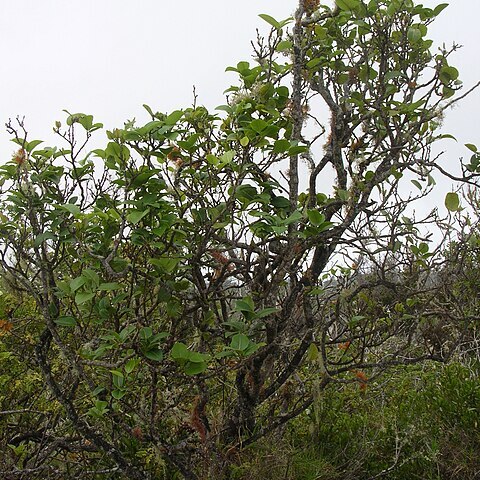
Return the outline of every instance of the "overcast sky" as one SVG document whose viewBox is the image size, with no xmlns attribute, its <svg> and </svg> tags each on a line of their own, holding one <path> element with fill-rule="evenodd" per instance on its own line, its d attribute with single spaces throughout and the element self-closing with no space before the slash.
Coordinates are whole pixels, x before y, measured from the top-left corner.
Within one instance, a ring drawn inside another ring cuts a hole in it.
<svg viewBox="0 0 480 480">
<path fill-rule="evenodd" d="M 251 57 L 250 40 L 254 38 L 256 27 L 267 30 L 267 25 L 258 17 L 258 13 L 267 13 L 279 19 L 292 15 L 296 0 L 206 0 L 202 2 L 195 0 L 172 1 L 142 0 L 135 2 L 124 0 L 1 0 L 0 47 L 2 67 L 0 97 L 0 163 L 9 159 L 14 147 L 2 126 L 9 117 L 25 116 L 31 139 L 42 139 L 52 142 L 52 127 L 55 120 L 64 120 L 62 109 L 92 114 L 108 128 L 120 126 L 128 119 L 147 120 L 141 104 L 147 103 L 157 110 L 166 111 L 189 106 L 192 100 L 192 85 L 196 86 L 199 102 L 212 109 L 223 102 L 223 91 L 236 79 L 233 73 L 225 73 L 225 67 Z M 450 5 L 432 27 L 431 35 L 438 45 L 444 42 L 449 45 L 454 41 L 464 46 L 452 61 L 460 70 L 466 89 L 480 79 L 479 32 L 480 0 L 451 0 Z M 480 105 L 480 90 L 447 114 L 445 129 L 458 137 L 460 143 L 480 143 L 477 115 Z M 447 141 L 444 146 L 453 161 L 465 151 Z M 432 6 L 440 2 L 425 0 L 424 4 Z"/>
</svg>

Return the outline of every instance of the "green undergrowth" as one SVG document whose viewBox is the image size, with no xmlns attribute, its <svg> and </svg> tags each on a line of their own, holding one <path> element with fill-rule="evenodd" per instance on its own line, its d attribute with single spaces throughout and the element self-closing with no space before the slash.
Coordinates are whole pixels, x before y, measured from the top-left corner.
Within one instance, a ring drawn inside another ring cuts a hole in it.
<svg viewBox="0 0 480 480">
<path fill-rule="evenodd" d="M 366 392 L 359 391 L 358 385 L 334 386 L 317 397 L 312 407 L 281 433 L 267 439 L 244 452 L 237 465 L 232 468 L 231 479 L 240 480 L 272 479 L 297 480 L 345 480 L 382 478 L 392 480 L 418 479 L 427 480 L 473 480 L 480 477 L 480 365 L 453 363 L 449 365 L 428 364 L 421 367 L 399 368 L 380 380 L 370 384 Z"/>
</svg>

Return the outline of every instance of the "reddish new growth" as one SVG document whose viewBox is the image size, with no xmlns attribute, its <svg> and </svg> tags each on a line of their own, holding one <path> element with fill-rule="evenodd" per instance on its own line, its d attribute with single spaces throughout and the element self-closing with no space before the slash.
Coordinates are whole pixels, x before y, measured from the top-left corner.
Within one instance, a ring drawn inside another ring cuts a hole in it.
<svg viewBox="0 0 480 480">
<path fill-rule="evenodd" d="M 304 3 L 304 7 L 308 15 L 311 15 L 313 12 L 317 10 L 320 4 L 320 1 L 318 0 L 304 0 L 303 5 Z"/>
<path fill-rule="evenodd" d="M 366 375 L 363 371 L 357 370 L 355 371 L 355 375 L 359 382 L 360 382 L 360 386 L 359 387 L 361 392 L 365 392 L 367 388 L 368 377 Z"/>
<path fill-rule="evenodd" d="M 12 159 L 16 164 L 20 166 L 24 164 L 26 160 L 27 156 L 26 155 L 26 151 L 22 148 L 19 149 L 19 150 L 15 152 Z"/>
<path fill-rule="evenodd" d="M 348 342 L 340 343 L 338 346 L 339 349 L 342 350 L 347 351 L 351 344 L 351 341 L 346 341 Z"/>
<path fill-rule="evenodd" d="M 230 273 L 234 268 L 234 264 L 228 262 L 230 262 L 229 258 L 223 253 L 217 249 L 211 249 L 209 252 L 210 254 L 219 265 L 218 266 L 215 271 L 215 278 L 217 278 L 221 275 L 223 267 L 225 264 L 227 269 Z"/>
<path fill-rule="evenodd" d="M 205 443 L 208 431 L 206 424 L 205 409 L 205 403 L 198 395 L 195 399 L 190 421 L 191 426 L 197 431 L 202 441 Z"/>
<path fill-rule="evenodd" d="M 167 158 L 174 163 L 177 168 L 179 168 L 183 165 L 184 161 L 179 148 L 176 146 L 174 146 L 171 151 L 167 154 Z"/>
<path fill-rule="evenodd" d="M 143 441 L 144 438 L 142 429 L 138 426 L 137 426 L 132 429 L 132 436 L 136 438 L 137 440 L 142 441 Z"/>
<path fill-rule="evenodd" d="M 6 320 L 0 320 L 0 336 L 1 336 L 11 331 L 13 327 L 13 324 L 10 322 Z"/>
</svg>

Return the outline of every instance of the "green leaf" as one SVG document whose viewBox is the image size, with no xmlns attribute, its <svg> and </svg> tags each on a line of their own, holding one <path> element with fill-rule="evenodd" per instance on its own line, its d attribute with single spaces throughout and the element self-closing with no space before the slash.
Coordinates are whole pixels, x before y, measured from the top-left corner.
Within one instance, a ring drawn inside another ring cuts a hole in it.
<svg viewBox="0 0 480 480">
<path fill-rule="evenodd" d="M 82 272 L 82 276 L 88 280 L 96 286 L 97 288 L 100 282 L 100 279 L 97 273 L 94 271 L 90 269 L 84 269 Z"/>
<path fill-rule="evenodd" d="M 240 141 L 241 146 L 246 147 L 249 143 L 249 138 L 246 136 L 245 136 L 241 138 Z"/>
<path fill-rule="evenodd" d="M 367 317 L 363 316 L 364 315 L 358 315 L 352 317 L 349 323 L 350 327 L 352 327 L 356 325 Z"/>
<path fill-rule="evenodd" d="M 347 11 L 352 10 L 358 7 L 359 5 L 359 0 L 335 0 L 336 5 L 342 10 Z"/>
<path fill-rule="evenodd" d="M 303 217 L 302 213 L 298 210 L 297 210 L 287 217 L 282 223 L 285 225 L 289 225 L 302 219 Z"/>
<path fill-rule="evenodd" d="M 205 362 L 187 362 L 187 363 L 184 368 L 185 373 L 188 375 L 196 375 L 201 373 L 205 371 L 208 367 L 207 363 Z"/>
<path fill-rule="evenodd" d="M 34 141 L 27 142 L 24 147 L 26 151 L 30 153 L 31 151 L 32 153 L 33 149 L 41 143 L 43 143 L 43 141 L 39 140 L 32 140 Z"/>
<path fill-rule="evenodd" d="M 337 195 L 339 199 L 345 202 L 347 202 L 349 198 L 349 192 L 345 190 L 341 189 L 337 189 Z"/>
<path fill-rule="evenodd" d="M 241 322 L 233 320 L 231 321 L 223 322 L 223 326 L 224 325 L 238 332 L 243 332 L 247 331 L 248 327 L 244 322 Z"/>
<path fill-rule="evenodd" d="M 252 354 L 256 351 L 261 347 L 266 345 L 266 343 L 264 342 L 257 343 L 251 342 L 250 343 L 247 349 L 243 351 L 243 356 L 248 356 Z"/>
<path fill-rule="evenodd" d="M 57 238 L 56 237 L 53 233 L 49 232 L 45 232 L 40 234 L 35 238 L 34 243 L 34 247 L 37 247 L 47 240 L 54 240 Z"/>
<path fill-rule="evenodd" d="M 117 389 L 121 389 L 124 385 L 125 383 L 125 379 L 123 374 L 124 373 L 119 370 L 111 370 L 113 383 L 114 385 Z"/>
<path fill-rule="evenodd" d="M 128 375 L 129 374 L 132 372 L 139 362 L 139 360 L 137 359 L 130 359 L 125 365 L 125 371 Z"/>
<path fill-rule="evenodd" d="M 176 342 L 173 346 L 170 352 L 170 356 L 175 360 L 188 360 L 190 353 L 186 345 L 180 342 Z"/>
<path fill-rule="evenodd" d="M 309 209 L 308 211 L 307 209 L 307 214 L 310 221 L 314 226 L 318 226 L 325 222 L 325 216 L 315 209 Z"/>
<path fill-rule="evenodd" d="M 138 187 L 144 184 L 150 178 L 158 173 L 159 172 L 153 169 L 147 172 L 143 172 L 137 175 L 132 181 L 130 185 L 133 188 Z"/>
<path fill-rule="evenodd" d="M 109 411 L 108 407 L 107 409 L 108 402 L 99 400 L 98 400 L 96 401 L 95 402 L 95 407 L 90 408 L 88 412 L 89 415 L 93 416 L 97 416 L 99 417 L 103 415 Z M 104 390 L 104 388 L 102 387 L 97 387 L 94 392 L 94 393 L 95 397 L 99 393 Z"/>
<path fill-rule="evenodd" d="M 283 40 L 279 42 L 276 49 L 278 52 L 282 52 L 287 51 L 291 49 L 293 45 L 291 41 L 287 40 Z"/>
<path fill-rule="evenodd" d="M 272 198 L 271 203 L 275 208 L 279 208 L 283 209 L 291 207 L 290 206 L 290 201 L 286 197 L 280 196 L 276 196 Z"/>
<path fill-rule="evenodd" d="M 143 327 L 140 331 L 140 338 L 143 340 L 148 340 L 153 335 L 153 331 L 151 327 Z"/>
<path fill-rule="evenodd" d="M 275 313 L 279 312 L 279 309 L 274 307 L 267 307 L 267 308 L 257 311 L 254 316 L 256 320 L 257 319 L 263 318 L 271 315 Z"/>
<path fill-rule="evenodd" d="M 420 253 L 424 254 L 428 253 L 429 247 L 429 245 L 427 243 L 423 242 L 421 242 L 418 247 L 420 252 Z"/>
<path fill-rule="evenodd" d="M 122 342 L 125 342 L 126 340 L 136 329 L 135 325 L 128 325 L 119 332 L 119 334 L 118 334 Z"/>
<path fill-rule="evenodd" d="M 152 258 L 147 261 L 161 271 L 169 274 L 173 272 L 179 264 L 180 260 L 179 258 L 174 258 L 165 257 L 161 258 Z"/>
<path fill-rule="evenodd" d="M 101 158 L 104 159 L 106 158 L 106 154 L 105 150 L 99 149 L 94 149 L 96 150 L 92 150 L 92 153 Z"/>
<path fill-rule="evenodd" d="M 411 180 L 411 183 L 416 186 L 419 190 L 422 190 L 422 186 L 419 181 L 415 180 Z"/>
<path fill-rule="evenodd" d="M 124 377 L 123 373 L 121 371 L 117 370 L 112 370 L 110 371 L 114 377 L 117 377 L 123 379 Z"/>
<path fill-rule="evenodd" d="M 119 400 L 125 396 L 127 391 L 119 389 L 116 389 L 111 392 L 112 397 L 118 400 Z"/>
<path fill-rule="evenodd" d="M 241 311 L 254 312 L 254 305 L 253 301 L 251 297 L 244 297 L 243 299 L 239 300 L 237 300 L 235 310 L 237 311 Z"/>
<path fill-rule="evenodd" d="M 150 115 L 150 116 L 154 117 L 155 116 L 151 108 L 147 104 L 143 104 L 143 106 L 145 109 Z"/>
<path fill-rule="evenodd" d="M 438 139 L 453 139 L 454 141 L 458 141 L 457 140 L 453 135 L 449 134 L 442 134 L 438 136 Z"/>
<path fill-rule="evenodd" d="M 226 165 L 230 163 L 233 159 L 235 155 L 235 152 L 232 150 L 230 150 L 221 155 L 219 160 L 221 161 L 222 165 Z"/>
<path fill-rule="evenodd" d="M 83 115 L 83 116 L 79 118 L 78 122 L 86 129 L 84 130 L 89 130 L 92 128 L 93 124 L 93 116 L 91 115 Z"/>
<path fill-rule="evenodd" d="M 312 342 L 309 346 L 307 352 L 307 361 L 312 362 L 316 361 L 319 357 L 319 352 L 318 348 L 315 343 Z"/>
<path fill-rule="evenodd" d="M 103 283 L 98 286 L 98 290 L 103 291 L 111 291 L 116 290 L 122 288 L 122 285 L 118 283 Z"/>
<path fill-rule="evenodd" d="M 250 67 L 249 62 L 245 61 L 240 61 L 242 62 L 238 62 L 237 65 L 236 71 L 237 71 L 241 74 L 246 74 L 250 71 Z"/>
<path fill-rule="evenodd" d="M 308 151 L 308 147 L 304 145 L 294 145 L 289 148 L 288 154 L 291 156 L 297 155 Z"/>
<path fill-rule="evenodd" d="M 163 351 L 159 349 L 154 349 L 144 352 L 144 354 L 148 359 L 160 362 L 163 360 Z"/>
<path fill-rule="evenodd" d="M 178 110 L 173 112 L 165 119 L 165 123 L 168 125 L 173 125 L 177 123 L 181 118 L 183 116 L 183 112 L 180 110 Z"/>
<path fill-rule="evenodd" d="M 145 216 L 149 213 L 150 209 L 148 207 L 146 210 L 142 211 L 136 210 L 127 215 L 126 219 L 131 223 L 135 225 L 136 224 Z"/>
<path fill-rule="evenodd" d="M 169 336 L 169 332 L 160 332 L 154 335 L 149 339 L 149 343 L 152 344 L 157 344 L 161 342 L 161 340 L 162 340 Z"/>
<path fill-rule="evenodd" d="M 75 297 L 75 304 L 76 302 L 79 306 L 80 305 L 87 302 L 92 299 L 95 295 L 95 293 L 87 292 L 79 292 Z"/>
<path fill-rule="evenodd" d="M 230 357 L 234 355 L 234 352 L 230 349 L 228 350 L 223 350 L 215 354 L 215 358 L 217 359 L 221 359 L 226 357 Z M 1 359 L 1 355 L 0 357 Z"/>
<path fill-rule="evenodd" d="M 243 351 L 247 349 L 250 343 L 250 341 L 246 335 L 239 333 L 233 336 L 231 340 L 230 347 L 231 348 L 238 351 Z"/>
<path fill-rule="evenodd" d="M 449 6 L 449 4 L 445 3 L 437 5 L 434 9 L 434 15 L 436 16 L 440 14 L 443 10 Z"/>
<path fill-rule="evenodd" d="M 188 359 L 190 362 L 197 363 L 203 362 L 209 359 L 211 357 L 207 354 L 201 354 L 203 353 L 189 351 L 189 355 Z"/>
<path fill-rule="evenodd" d="M 229 105 L 220 105 L 216 107 L 215 110 L 224 111 L 228 113 L 229 114 L 231 114 L 233 110 Z"/>
<path fill-rule="evenodd" d="M 477 149 L 476 145 L 472 144 L 465 144 L 466 147 L 470 150 L 475 153 L 477 153 Z"/>
<path fill-rule="evenodd" d="M 77 323 L 75 318 L 70 316 L 64 316 L 58 318 L 54 320 L 54 323 L 60 326 L 71 327 L 75 327 Z"/>
<path fill-rule="evenodd" d="M 456 90 L 444 85 L 442 92 L 442 97 L 445 99 L 452 97 L 456 92 Z"/>
<path fill-rule="evenodd" d="M 261 18 L 273 27 L 278 30 L 281 28 L 281 24 L 279 22 L 269 15 L 265 14 L 259 14 L 260 19 Z"/>
<path fill-rule="evenodd" d="M 421 32 L 419 28 L 415 26 L 410 26 L 407 32 L 407 36 L 408 40 L 412 43 L 416 43 L 421 40 L 422 36 Z"/>
<path fill-rule="evenodd" d="M 178 318 L 182 310 L 182 304 L 176 299 L 172 298 L 167 302 L 166 307 L 166 313 L 168 317 L 174 318 Z"/>
<path fill-rule="evenodd" d="M 440 81 L 445 85 L 447 85 L 451 82 L 458 79 L 459 75 L 459 71 L 454 67 L 450 66 L 445 66 L 440 69 L 439 76 Z"/>
<path fill-rule="evenodd" d="M 460 203 L 458 194 L 454 192 L 450 192 L 449 194 L 448 192 L 445 198 L 445 205 L 448 210 L 452 212 L 458 211 L 459 209 Z"/>
<path fill-rule="evenodd" d="M 257 133 L 260 133 L 265 130 L 268 125 L 268 123 L 261 119 L 256 119 L 251 122 L 250 123 L 249 127 Z"/>
<path fill-rule="evenodd" d="M 73 215 L 75 216 L 80 214 L 81 212 L 80 208 L 76 205 L 68 203 L 67 204 L 61 205 L 60 204 L 60 208 L 65 210 L 69 212 Z"/>
<path fill-rule="evenodd" d="M 284 153 L 288 151 L 290 147 L 290 141 L 285 139 L 281 139 L 274 142 L 273 153 Z"/>
<path fill-rule="evenodd" d="M 71 292 L 73 293 L 86 283 L 86 278 L 82 276 L 80 276 L 70 281 L 70 284 L 69 284 Z"/>
<path fill-rule="evenodd" d="M 245 185 L 239 185 L 236 190 L 235 194 L 238 199 L 243 202 L 249 202 L 253 200 L 254 200 L 257 195 L 257 191 L 255 187 L 251 186 L 253 185 L 243 184 Z"/>
<path fill-rule="evenodd" d="M 207 154 L 206 157 L 207 162 L 211 165 L 218 166 L 219 162 L 219 160 L 216 156 L 211 154 Z"/>
</svg>

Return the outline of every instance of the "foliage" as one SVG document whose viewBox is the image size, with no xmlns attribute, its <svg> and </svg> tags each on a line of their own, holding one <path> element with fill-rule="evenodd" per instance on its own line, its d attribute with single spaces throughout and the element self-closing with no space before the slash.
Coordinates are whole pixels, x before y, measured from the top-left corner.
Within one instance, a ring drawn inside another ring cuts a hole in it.
<svg viewBox="0 0 480 480">
<path fill-rule="evenodd" d="M 247 451 L 232 470 L 232 477 L 236 479 L 276 478 L 297 479 L 354 479 L 358 478 L 421 479 L 475 479 L 479 466 L 477 452 L 479 447 L 478 424 L 480 397 L 478 363 L 467 366 L 456 362 L 447 366 L 431 364 L 421 368 L 411 367 L 391 370 L 387 378 L 370 384 L 366 394 L 351 386 L 325 392 L 316 398 L 314 406 L 296 419 L 282 438 L 270 438 Z"/>
<path fill-rule="evenodd" d="M 257 41 L 254 64 L 243 61 L 227 69 L 238 74 L 239 84 L 229 88 L 227 100 L 216 115 L 197 105 L 165 114 L 144 106 L 151 119 L 143 126 L 131 121 L 108 133 L 106 148 L 86 149 L 92 135 L 103 127 L 88 114 L 67 112 L 65 127 L 58 121 L 54 128 L 64 146 L 45 148 L 40 140 L 30 140 L 22 120 L 6 125 L 18 148 L 11 161 L 1 166 L 0 263 L 2 270 L 4 314 L 1 360 L 12 368 L 11 380 L 23 376 L 25 395 L 1 397 L 14 434 L 3 434 L 10 451 L 2 467 L 9 475 L 28 474 L 30 478 L 120 475 L 124 478 L 223 478 L 235 454 L 312 408 L 320 391 L 353 384 L 362 393 L 386 368 L 428 360 L 445 361 L 455 353 L 473 316 L 459 312 L 454 285 L 437 281 L 439 272 L 449 272 L 451 259 L 430 243 L 424 227 L 443 224 L 436 209 L 420 220 L 407 213 L 413 202 L 424 199 L 434 187 L 433 170 L 440 167 L 429 155 L 445 110 L 457 100 L 451 98 L 461 86 L 456 69 L 448 63 L 453 49 L 433 55 L 427 27 L 445 6 L 430 9 L 406 0 L 338 0 L 336 8 L 301 1 L 294 18 L 279 21 L 262 14 L 272 31 Z M 449 193 L 444 202 L 450 214 L 461 213 L 458 192 Z M 464 167 L 465 181 L 475 182 L 478 165 L 473 161 Z M 419 193 L 401 194 L 411 179 Z"/>
</svg>

